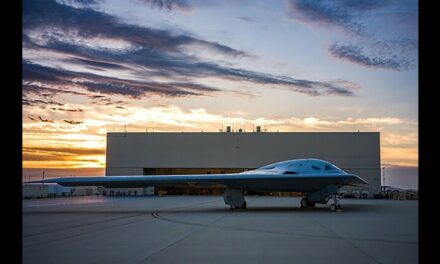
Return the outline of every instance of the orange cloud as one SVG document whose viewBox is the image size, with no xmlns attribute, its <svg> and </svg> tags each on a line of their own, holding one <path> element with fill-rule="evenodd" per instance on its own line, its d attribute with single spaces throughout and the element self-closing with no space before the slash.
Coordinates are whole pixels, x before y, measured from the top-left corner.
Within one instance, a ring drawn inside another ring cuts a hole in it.
<svg viewBox="0 0 440 264">
<path fill-rule="evenodd" d="M 337 119 L 314 117 L 291 117 L 287 118 L 275 117 L 261 117 L 251 118 L 249 114 L 243 112 L 235 113 L 230 113 L 226 116 L 221 114 L 213 114 L 202 108 L 186 110 L 172 105 L 146 108 L 134 106 L 126 106 L 126 109 L 116 109 L 110 106 L 82 105 L 83 112 L 66 112 L 58 118 L 54 118 L 54 123 L 37 122 L 23 117 L 23 166 L 29 168 L 79 168 L 90 167 L 97 168 L 105 166 L 105 159 L 106 131 L 120 131 L 143 132 L 147 130 L 151 132 L 166 132 L 170 131 L 189 132 L 201 131 L 210 132 L 216 132 L 226 125 L 231 125 L 237 130 L 241 128 L 248 132 L 258 125 L 262 126 L 270 131 L 290 132 L 309 131 L 381 131 L 382 162 L 395 165 L 410 166 L 418 166 L 418 137 L 417 128 L 414 121 L 393 117 L 377 117 Z M 81 125 L 72 126 L 64 123 L 65 119 L 76 119 L 81 114 L 83 122 Z M 86 111 L 87 117 L 83 118 Z"/>
</svg>

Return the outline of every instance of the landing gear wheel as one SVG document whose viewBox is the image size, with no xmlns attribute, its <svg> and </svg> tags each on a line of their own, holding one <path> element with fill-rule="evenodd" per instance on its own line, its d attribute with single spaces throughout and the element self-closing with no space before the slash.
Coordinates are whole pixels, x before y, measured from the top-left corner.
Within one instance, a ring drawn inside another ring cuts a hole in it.
<svg viewBox="0 0 440 264">
<path fill-rule="evenodd" d="M 335 204 L 331 204 L 330 206 L 330 210 L 333 212 L 335 212 L 337 209 L 337 205 Z"/>
<path fill-rule="evenodd" d="M 245 209 L 247 205 L 246 201 L 245 200 L 241 208 L 244 209 Z"/>
<path fill-rule="evenodd" d="M 300 206 L 301 204 L 301 208 L 305 208 L 309 206 L 308 199 L 307 198 L 303 198 L 302 200 L 301 198 Z"/>
</svg>

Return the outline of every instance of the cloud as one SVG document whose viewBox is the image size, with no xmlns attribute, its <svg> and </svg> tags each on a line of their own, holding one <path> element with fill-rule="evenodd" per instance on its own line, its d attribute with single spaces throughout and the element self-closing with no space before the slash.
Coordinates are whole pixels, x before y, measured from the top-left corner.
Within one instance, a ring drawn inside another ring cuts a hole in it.
<svg viewBox="0 0 440 264">
<path fill-rule="evenodd" d="M 149 93 L 170 96 L 184 96 L 207 95 L 222 89 L 199 84 L 195 80 L 215 76 L 219 78 L 264 85 L 270 87 L 285 89 L 314 96 L 329 95 L 351 96 L 358 86 L 348 81 L 326 81 L 320 82 L 270 74 L 223 66 L 209 61 L 202 61 L 185 53 L 185 47 L 197 46 L 231 58 L 255 57 L 251 54 L 218 43 L 199 39 L 188 35 L 122 23 L 115 17 L 90 9 L 80 9 L 50 1 L 25 1 L 23 15 L 23 45 L 24 49 L 23 78 L 29 84 L 40 82 L 61 86 L 72 85 L 84 88 L 92 92 L 99 92 L 105 94 L 119 94 L 139 99 Z M 54 63 L 43 59 L 49 56 L 54 58 L 61 57 Z M 152 81 L 155 77 L 165 80 L 160 82 Z"/>
<path fill-rule="evenodd" d="M 83 112 L 83 109 L 69 109 L 63 108 L 57 107 L 59 108 L 51 108 L 51 110 L 58 111 L 74 112 Z"/>
<path fill-rule="evenodd" d="M 94 100 L 90 103 L 92 104 L 99 105 L 116 105 L 125 103 L 125 102 L 121 100 L 117 100 L 117 101 L 111 99 L 111 96 L 107 97 L 106 96 L 98 97 L 95 96 Z"/>
<path fill-rule="evenodd" d="M 165 10 L 170 11 L 175 10 L 183 12 L 187 12 L 192 10 L 195 8 L 186 0 L 139 0 L 139 1 L 161 10 Z"/>
<path fill-rule="evenodd" d="M 62 61 L 64 61 L 68 63 L 72 63 L 76 64 L 90 66 L 95 68 L 92 69 L 100 69 L 98 70 L 105 69 L 125 69 L 127 68 L 118 64 L 100 61 L 86 59 L 75 57 L 71 58 L 67 58 Z"/>
<path fill-rule="evenodd" d="M 419 138 L 418 134 L 419 133 L 415 132 L 414 133 L 410 133 L 402 135 L 403 134 L 392 133 L 388 133 L 384 134 L 381 138 L 381 145 L 385 147 L 393 147 L 406 148 L 410 148 L 414 146 L 417 146 Z"/>
<path fill-rule="evenodd" d="M 284 76 L 279 76 L 240 69 L 225 67 L 213 63 L 193 61 L 189 58 L 182 57 L 174 59 L 167 55 L 151 53 L 151 51 L 145 50 L 137 51 L 130 57 L 107 54 L 105 59 L 109 60 L 113 56 L 115 61 L 123 61 L 127 63 L 134 63 L 161 71 L 161 75 L 188 77 L 196 77 L 201 78 L 211 76 L 216 76 L 238 81 L 246 81 L 266 85 L 278 85 L 293 91 L 315 96 L 322 95 L 337 95 L 350 96 L 358 86 L 352 82 L 340 80 L 336 81 L 319 82 L 293 78 Z M 68 71 L 60 68 L 56 69 L 24 61 L 23 64 L 23 79 L 28 82 L 35 81 L 44 81 L 48 83 L 61 85 L 66 84 L 73 84 L 81 86 L 93 92 L 127 95 L 135 98 L 139 98 L 149 92 L 171 96 L 200 95 L 212 92 L 220 91 L 219 89 L 189 82 L 174 82 L 162 83 L 141 81 L 113 78 L 89 73 Z M 83 79 L 74 83 L 73 80 L 78 80 Z M 99 56 L 96 52 L 94 56 Z"/>
<path fill-rule="evenodd" d="M 69 147 L 71 148 L 55 147 L 24 147 L 23 150 L 23 159 L 26 163 L 33 162 L 47 162 L 52 163 L 62 161 L 69 163 L 100 163 L 102 159 L 94 159 L 89 157 L 98 157 L 102 158 L 105 154 L 105 149 L 81 148 Z"/>
<path fill-rule="evenodd" d="M 50 123 L 54 123 L 54 120 L 49 119 L 45 119 L 40 116 L 38 116 L 38 118 L 41 122 L 46 123 L 46 122 Z"/>
<path fill-rule="evenodd" d="M 130 96 L 134 98 L 139 98 L 147 93 L 155 93 L 174 97 L 188 95 L 201 95 L 201 93 L 195 92 L 189 90 L 195 90 L 202 87 L 204 89 L 213 91 L 213 88 L 203 87 L 201 84 L 196 87 L 192 84 L 179 84 L 167 83 L 163 84 L 159 83 L 145 83 L 133 81 L 123 80 L 111 80 L 107 81 L 103 80 L 98 80 L 97 82 L 91 81 L 86 81 L 77 83 L 91 91 L 95 92 L 99 92 L 109 94 L 115 94 L 126 95 Z"/>
<path fill-rule="evenodd" d="M 22 105 L 27 106 L 45 105 L 54 105 L 63 106 L 63 104 L 61 103 L 50 100 L 43 100 L 35 99 L 37 100 L 31 99 L 30 99 L 23 97 L 22 100 Z"/>
<path fill-rule="evenodd" d="M 191 83 L 177 82 L 162 83 L 130 80 L 107 77 L 89 73 L 76 72 L 60 69 L 56 69 L 24 61 L 23 64 L 23 79 L 26 84 L 23 89 L 25 94 L 31 92 L 41 94 L 42 91 L 47 91 L 63 93 L 75 93 L 58 89 L 45 88 L 31 84 L 37 82 L 43 82 L 52 85 L 70 85 L 84 88 L 92 92 L 97 92 L 105 94 L 116 94 L 138 98 L 148 93 L 153 93 L 170 96 L 201 95 L 205 92 L 211 92 L 218 91 L 217 89 L 198 84 Z M 81 95 L 88 95 L 84 93 L 78 93 Z"/>
<path fill-rule="evenodd" d="M 187 129 L 202 129 L 205 131 L 216 131 L 219 124 L 250 124 L 270 126 L 272 131 L 276 130 L 285 131 L 304 131 L 304 129 L 318 131 L 351 131 L 355 130 L 370 131 L 378 131 L 377 127 L 389 127 L 407 125 L 411 124 L 409 120 L 396 117 L 376 117 L 358 118 L 334 119 L 323 119 L 316 117 L 305 117 L 301 118 L 295 117 L 288 117 L 284 118 L 278 117 L 267 117 L 245 118 L 246 114 L 242 113 L 226 116 L 222 114 L 215 114 L 211 113 L 204 108 L 185 110 L 177 106 L 169 106 L 145 108 L 131 107 L 127 107 L 128 111 L 124 113 L 115 114 L 111 117 L 96 113 L 98 115 L 92 115 L 91 118 L 99 120 L 106 120 L 112 123 L 120 123 L 120 120 L 130 120 L 129 128 L 134 129 L 145 129 L 145 124 L 149 124 L 149 127 L 162 131 L 180 131 L 181 128 L 185 131 L 195 131 Z"/>
<path fill-rule="evenodd" d="M 291 19 L 310 25 L 315 25 L 324 29 L 331 28 L 341 29 L 350 40 L 348 44 L 340 45 L 334 42 L 328 49 L 333 58 L 340 59 L 363 66 L 378 69 L 407 70 L 413 66 L 417 56 L 418 46 L 417 42 L 418 8 L 416 2 L 403 2 L 394 0 L 348 1 L 333 1 L 292 0 L 288 2 L 288 14 Z"/>
<path fill-rule="evenodd" d="M 237 19 L 248 22 L 254 22 L 254 19 L 250 17 L 244 16 L 241 16 L 237 17 Z"/>
<path fill-rule="evenodd" d="M 92 95 L 91 98 L 96 99 L 101 98 L 105 98 L 105 96 L 101 95 Z"/>
<path fill-rule="evenodd" d="M 400 59 L 396 56 L 390 57 L 385 56 L 379 57 L 374 57 L 368 56 L 363 47 L 355 45 L 339 45 L 335 43 L 329 47 L 329 51 L 334 57 L 346 60 L 350 62 L 362 65 L 367 67 L 378 68 L 390 69 L 397 70 L 408 69 L 410 65 L 410 62 Z"/>
<path fill-rule="evenodd" d="M 218 43 L 205 41 L 203 40 L 199 40 L 197 41 L 193 41 L 189 43 L 180 45 L 180 49 L 185 53 L 188 53 L 188 49 L 190 52 L 194 49 L 195 53 L 200 53 L 203 51 L 210 52 L 214 55 L 218 54 L 222 55 L 226 57 L 238 58 L 248 58 L 255 59 L 258 57 L 243 51 L 232 49 L 233 48 Z"/>
<path fill-rule="evenodd" d="M 58 0 L 56 1 L 64 5 L 68 5 L 77 8 L 88 8 L 97 6 L 102 0 Z"/>
<path fill-rule="evenodd" d="M 54 1 L 46 0 L 30 0 L 24 2 L 23 11 L 23 26 L 25 35 L 27 35 L 28 40 L 36 44 L 43 44 L 48 45 L 63 42 L 81 44 L 82 46 L 110 48 L 115 42 L 122 45 L 126 45 L 126 48 L 139 46 L 168 51 L 178 51 L 180 45 L 202 42 L 205 45 L 226 53 L 230 52 L 235 53 L 241 53 L 234 49 L 217 43 L 201 40 L 188 35 L 178 34 L 177 35 L 165 30 L 161 30 L 127 24 L 120 21 L 115 17 L 92 9 L 80 9 L 60 4 Z"/>
<path fill-rule="evenodd" d="M 66 123 L 68 123 L 72 125 L 75 125 L 84 123 L 85 122 L 70 120 L 62 120 Z"/>
<path fill-rule="evenodd" d="M 32 76 L 32 72 L 29 77 L 28 73 L 33 70 L 28 68 L 26 62 L 23 66 L 24 71 L 22 76 L 24 81 L 22 86 L 24 94 L 28 94 L 31 93 L 45 97 L 52 97 L 56 95 L 63 94 L 89 96 L 89 94 L 68 90 L 54 88 L 33 84 L 31 83 L 37 83 L 41 84 L 40 81 L 46 81 L 46 85 L 48 83 L 61 84 L 65 84 L 62 79 L 58 79 L 54 75 L 52 80 L 48 80 L 40 79 L 37 77 Z M 45 68 L 49 71 L 52 69 L 47 67 Z M 51 78 L 47 74 L 48 79 Z"/>
<path fill-rule="evenodd" d="M 50 153 L 53 154 L 84 155 L 101 155 L 105 154 L 105 149 L 97 148 L 87 148 L 65 147 L 24 147 L 22 152 L 33 153 L 41 153 L 46 154 Z"/>
<path fill-rule="evenodd" d="M 57 155 L 56 151 L 67 152 L 71 150 L 65 143 L 74 144 L 73 151 L 79 148 L 86 149 L 90 148 L 105 150 L 106 131 L 123 131 L 125 124 L 128 131 L 135 132 L 154 131 L 158 132 L 175 131 L 191 132 L 198 131 L 217 131 L 223 125 L 233 125 L 235 130 L 241 128 L 248 132 L 252 131 L 254 126 L 261 126 L 269 132 L 282 131 L 294 132 L 315 131 L 343 132 L 359 130 L 363 132 L 372 131 L 381 131 L 382 156 L 388 162 L 395 164 L 413 164 L 417 159 L 417 131 L 413 131 L 414 121 L 392 116 L 374 116 L 359 118 L 330 118 L 309 116 L 297 117 L 293 116 L 289 117 L 266 116 L 254 117 L 249 113 L 245 112 L 226 113 L 213 113 L 204 108 L 186 109 L 173 105 L 153 107 L 126 105 L 123 110 L 115 110 L 116 107 L 103 105 L 95 106 L 83 106 L 87 116 L 84 120 L 83 113 L 67 112 L 56 118 L 53 123 L 43 123 L 36 117 L 44 111 L 37 111 L 27 114 L 28 118 L 23 120 L 23 135 L 25 148 L 42 148 L 25 152 L 36 156 L 49 155 Z M 25 159 L 27 166 L 42 166 L 44 161 L 45 166 L 52 166 L 50 157 L 31 164 Z M 77 156 L 97 156 L 105 154 L 81 152 L 78 151 Z M 68 121 L 80 122 L 75 120 L 82 120 L 83 124 L 71 125 Z"/>
<path fill-rule="evenodd" d="M 300 0 L 288 0 L 289 16 L 292 18 L 310 24 L 317 24 L 323 26 L 333 26 L 341 29 L 351 34 L 361 34 L 365 29 L 361 23 L 357 21 L 357 16 L 373 9 L 378 9 L 387 5 L 391 1 L 383 0 L 357 1 L 332 1 Z"/>
</svg>

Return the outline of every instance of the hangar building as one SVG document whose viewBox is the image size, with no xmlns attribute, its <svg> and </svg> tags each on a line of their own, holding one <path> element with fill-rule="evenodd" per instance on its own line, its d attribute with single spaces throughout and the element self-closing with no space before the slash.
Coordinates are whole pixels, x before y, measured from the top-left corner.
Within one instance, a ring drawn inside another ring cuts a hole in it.
<svg viewBox="0 0 440 264">
<path fill-rule="evenodd" d="M 106 175 L 150 175 L 216 173 L 226 173 L 239 172 L 257 168 L 268 164 L 286 160 L 305 158 L 316 158 L 326 160 L 336 165 L 347 172 L 358 175 L 370 183 L 366 188 L 354 187 L 343 187 L 341 191 L 350 194 L 372 197 L 381 192 L 380 169 L 381 165 L 380 154 L 380 132 L 198 132 L 192 133 L 174 132 L 170 133 L 162 132 L 158 133 L 146 132 L 108 132 L 107 137 L 106 160 Z"/>
</svg>

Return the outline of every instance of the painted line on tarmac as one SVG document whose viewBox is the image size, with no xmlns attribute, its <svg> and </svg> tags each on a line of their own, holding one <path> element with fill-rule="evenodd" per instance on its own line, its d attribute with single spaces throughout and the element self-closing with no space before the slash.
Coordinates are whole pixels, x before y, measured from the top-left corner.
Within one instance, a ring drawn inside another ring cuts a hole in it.
<svg viewBox="0 0 440 264">
<path fill-rule="evenodd" d="M 404 241 L 398 240 L 376 239 L 365 238 L 347 237 L 342 237 L 338 235 L 318 235 L 299 233 L 280 232 L 257 229 L 248 228 L 244 228 L 225 226 L 214 226 L 203 224 L 174 219 L 161 215 L 161 211 L 157 211 L 150 214 L 154 217 L 161 220 L 169 222 L 188 225 L 205 227 L 206 228 L 226 230 L 232 231 L 253 232 L 269 234 L 273 235 L 277 235 L 299 237 L 306 237 L 320 239 L 324 238 L 342 240 L 346 241 L 347 240 L 371 242 L 377 242 L 399 244 L 407 244 L 418 245 L 418 241 Z M 231 210 L 225 210 L 226 212 Z M 167 213 L 170 211 L 166 211 Z"/>
</svg>

